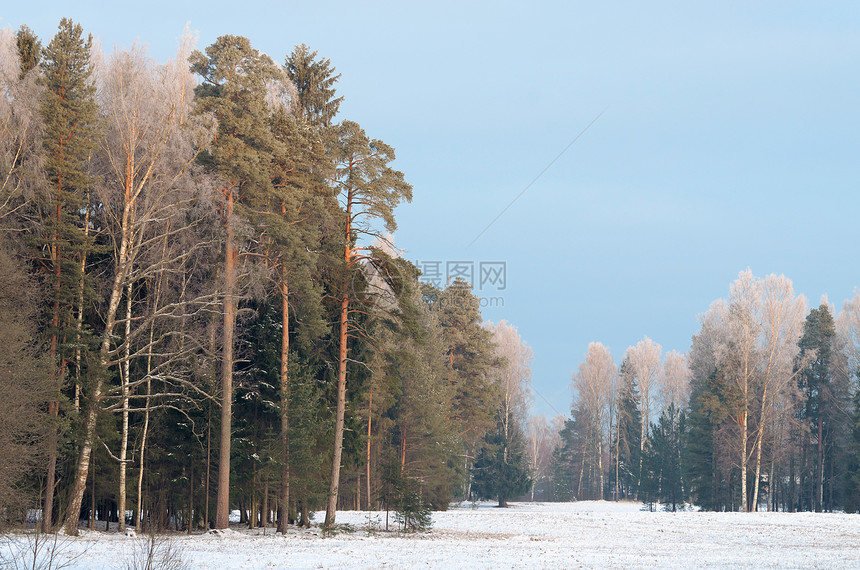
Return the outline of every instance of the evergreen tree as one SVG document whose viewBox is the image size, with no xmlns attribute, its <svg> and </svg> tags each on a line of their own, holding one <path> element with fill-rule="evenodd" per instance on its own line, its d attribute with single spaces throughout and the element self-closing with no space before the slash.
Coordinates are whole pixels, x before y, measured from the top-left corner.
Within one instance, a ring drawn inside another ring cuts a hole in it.
<svg viewBox="0 0 860 570">
<path fill-rule="evenodd" d="M 336 97 L 335 85 L 340 78 L 340 74 L 335 74 L 335 69 L 329 59 L 318 58 L 317 51 L 312 51 L 305 43 L 296 47 L 286 60 L 286 70 L 298 93 L 298 114 L 301 119 L 316 127 L 326 127 L 331 125 L 334 118 L 337 114 L 343 97 Z"/>
<path fill-rule="evenodd" d="M 645 462 L 648 475 L 643 481 L 643 499 L 647 502 L 661 501 L 674 512 L 685 503 L 682 464 L 685 421 L 684 414 L 677 409 L 673 403 L 661 416 L 656 424 L 652 426 L 646 448 L 647 452 Z"/>
<path fill-rule="evenodd" d="M 638 476 L 639 456 L 641 447 L 639 442 L 641 425 L 640 406 L 635 377 L 628 372 L 628 367 L 625 360 L 621 367 L 621 388 L 617 405 L 614 439 L 613 437 L 614 472 L 613 476 L 615 500 L 632 497 L 637 492 L 636 487 Z"/>
<path fill-rule="evenodd" d="M 83 306 L 82 293 L 89 289 L 85 274 L 87 253 L 93 248 L 86 213 L 90 211 L 90 192 L 92 180 L 88 171 L 89 158 L 95 146 L 98 120 L 90 57 L 92 37 L 84 38 L 82 27 L 65 18 L 60 21 L 58 32 L 44 50 L 41 80 L 44 91 L 44 100 L 41 110 L 45 156 L 44 168 L 50 189 L 39 205 L 41 217 L 39 240 L 40 251 L 46 251 L 48 256 L 39 260 L 45 275 L 46 287 L 51 290 L 49 339 L 50 376 L 56 395 L 49 404 L 49 415 L 58 418 L 64 380 L 68 367 L 83 361 L 75 353 L 86 346 L 85 332 L 78 317 Z M 53 527 L 53 497 L 55 489 L 57 454 L 55 436 L 49 435 L 49 454 L 45 493 L 43 526 L 47 530 Z M 30 41 L 25 34 L 21 37 L 25 47 Z M 78 526 L 76 510 L 74 530 Z"/>
<path fill-rule="evenodd" d="M 425 288 L 425 298 L 441 324 L 446 351 L 448 381 L 454 388 L 453 417 L 458 423 L 467 448 L 474 450 L 485 433 L 494 426 L 496 409 L 499 398 L 499 387 L 492 383 L 492 370 L 500 363 L 495 359 L 490 332 L 481 326 L 480 301 L 472 292 L 470 284 L 458 278 L 441 291 L 434 288 Z"/>
<path fill-rule="evenodd" d="M 229 513 L 230 461 L 234 358 L 234 341 L 239 291 L 238 257 L 242 236 L 239 219 L 253 220 L 272 192 L 273 164 L 281 151 L 279 142 L 272 132 L 270 107 L 287 103 L 278 99 L 285 90 L 288 80 L 282 68 L 265 55 L 252 48 L 248 38 L 227 35 L 219 37 L 214 44 L 206 48 L 206 55 L 196 50 L 190 57 L 192 70 L 204 79 L 196 93 L 200 109 L 213 114 L 218 122 L 218 132 L 211 150 L 202 157 L 203 162 L 223 178 L 224 184 L 222 190 L 225 239 L 221 383 L 222 408 L 216 528 L 227 528 Z"/>
<path fill-rule="evenodd" d="M 327 60 L 317 61 L 315 52 L 309 52 L 306 46 L 300 46 L 287 58 L 286 71 L 289 78 L 298 87 L 291 111 L 282 110 L 274 115 L 273 130 L 284 151 L 276 159 L 278 174 L 273 184 L 275 193 L 268 205 L 267 237 L 272 243 L 272 264 L 275 268 L 281 311 L 280 391 L 281 433 L 281 473 L 279 504 L 283 508 L 278 520 L 278 532 L 286 532 L 290 499 L 290 336 L 301 335 L 305 342 L 313 342 L 326 332 L 327 326 L 323 303 L 324 283 L 319 268 L 332 263 L 339 244 L 337 226 L 341 213 L 327 183 L 333 168 L 325 143 L 330 137 L 330 123 L 341 99 L 334 98 L 337 77 Z M 290 311 L 301 315 L 299 330 L 291 327 Z M 318 114 L 311 109 L 329 109 L 328 113 Z"/>
<path fill-rule="evenodd" d="M 689 492 L 695 503 L 705 510 L 720 510 L 733 507 L 729 498 L 730 490 L 731 466 L 726 466 L 728 453 L 722 434 L 731 428 L 730 415 L 739 405 L 740 397 L 715 369 L 705 379 L 694 378 L 687 422 L 688 428 L 684 437 L 686 441 L 685 447 L 688 460 L 685 464 L 684 470 Z"/>
<path fill-rule="evenodd" d="M 496 427 L 484 436 L 483 445 L 472 467 L 473 481 L 473 490 L 478 497 L 497 499 L 499 507 L 507 507 L 507 501 L 525 494 L 531 486 L 531 478 L 520 427 L 516 424 L 511 424 L 506 438 L 503 422 L 499 421 Z"/>
<path fill-rule="evenodd" d="M 573 475 L 576 471 L 574 466 L 575 458 L 575 422 L 568 418 L 559 434 L 560 445 L 553 450 L 551 468 L 552 500 L 567 502 L 576 500 L 575 487 L 575 481 Z"/>
<path fill-rule="evenodd" d="M 803 355 L 809 361 L 799 374 L 799 385 L 804 398 L 799 414 L 801 419 L 807 424 L 809 436 L 802 441 L 805 448 L 803 456 L 806 460 L 806 478 L 809 483 L 808 494 L 811 508 L 817 511 L 832 510 L 836 504 L 842 504 L 839 495 L 843 486 L 845 458 L 848 441 L 845 435 L 850 432 L 850 416 L 846 411 L 850 407 L 851 389 L 847 376 L 839 372 L 834 360 L 837 356 L 834 346 L 836 335 L 835 323 L 829 306 L 823 302 L 819 307 L 810 311 L 805 321 L 803 335 L 798 343 Z"/>
<path fill-rule="evenodd" d="M 357 333 L 356 317 L 365 310 L 356 310 L 353 306 L 361 290 L 358 284 L 363 278 L 359 270 L 361 263 L 369 257 L 361 253 L 367 249 L 357 243 L 358 237 L 381 237 L 380 230 L 374 227 L 374 222 L 381 221 L 388 233 L 397 229 L 393 211 L 401 201 L 412 201 L 412 187 L 406 182 L 403 174 L 389 166 L 395 158 L 394 149 L 380 140 L 370 139 L 356 122 L 344 121 L 337 128 L 334 134 L 332 153 L 336 167 L 335 189 L 340 197 L 345 214 L 343 272 L 343 282 L 340 292 L 340 316 L 337 388 L 332 466 L 329 497 L 326 513 L 325 526 L 330 528 L 334 523 L 339 488 L 346 404 L 347 364 L 349 357 L 349 340 Z"/>
<path fill-rule="evenodd" d="M 20 59 L 21 75 L 22 79 L 32 70 L 38 67 L 42 56 L 42 46 L 40 41 L 33 31 L 25 25 L 22 25 L 16 33 L 16 42 Z"/>
</svg>

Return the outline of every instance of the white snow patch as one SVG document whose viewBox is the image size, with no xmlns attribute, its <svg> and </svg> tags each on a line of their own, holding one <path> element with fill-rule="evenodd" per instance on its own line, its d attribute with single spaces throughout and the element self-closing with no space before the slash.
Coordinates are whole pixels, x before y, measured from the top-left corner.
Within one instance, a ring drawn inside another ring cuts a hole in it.
<svg viewBox="0 0 860 570">
<path fill-rule="evenodd" d="M 433 515 L 433 531 L 409 536 L 385 532 L 385 513 L 346 511 L 337 513 L 337 523 L 355 528 L 323 539 L 319 528 L 291 529 L 284 537 L 270 529 L 249 531 L 236 527 L 226 532 L 171 536 L 174 546 L 180 550 L 191 568 L 362 568 L 399 567 L 542 568 L 551 567 L 770 568 L 860 568 L 860 515 L 805 513 L 766 513 L 648 512 L 639 503 L 584 502 L 570 503 L 518 503 L 505 510 L 486 504 L 472 505 L 467 503 Z M 123 567 L 128 559 L 127 538 L 117 533 L 90 532 L 76 538 L 63 538 L 59 561 L 71 560 L 69 568 Z M 11 540 L 26 543 L 25 537 L 13 534 Z M 388 523 L 396 528 L 392 512 Z"/>
</svg>

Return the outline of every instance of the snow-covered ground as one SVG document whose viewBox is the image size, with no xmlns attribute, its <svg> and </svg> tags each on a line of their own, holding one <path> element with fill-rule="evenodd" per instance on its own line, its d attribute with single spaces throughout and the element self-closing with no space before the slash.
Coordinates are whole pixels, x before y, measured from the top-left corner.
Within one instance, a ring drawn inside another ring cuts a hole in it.
<svg viewBox="0 0 860 570">
<path fill-rule="evenodd" d="M 485 505 L 465 505 L 433 515 L 433 530 L 424 534 L 404 535 L 373 530 L 385 527 L 384 513 L 338 512 L 337 524 L 347 523 L 356 530 L 322 538 L 318 528 L 302 531 L 294 530 L 284 537 L 271 532 L 239 530 L 190 536 L 176 535 L 169 541 L 192 569 L 270 568 L 451 568 L 534 567 L 539 568 L 610 567 L 633 568 L 669 567 L 842 568 L 860 568 L 860 515 L 800 513 L 760 513 L 648 512 L 636 503 L 579 502 L 575 503 L 514 503 L 508 510 Z M 80 538 L 63 538 L 57 548 L 60 562 L 77 556 L 68 568 L 124 568 L 145 540 L 112 533 L 84 532 Z"/>
</svg>

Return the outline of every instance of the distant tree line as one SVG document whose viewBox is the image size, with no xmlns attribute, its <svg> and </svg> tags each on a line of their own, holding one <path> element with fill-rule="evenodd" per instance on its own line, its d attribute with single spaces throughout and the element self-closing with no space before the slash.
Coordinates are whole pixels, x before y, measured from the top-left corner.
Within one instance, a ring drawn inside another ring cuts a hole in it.
<svg viewBox="0 0 860 570">
<path fill-rule="evenodd" d="M 860 292 L 845 304 L 837 316 L 826 300 L 808 311 L 806 298 L 795 295 L 789 278 L 773 275 L 758 279 L 748 269 L 731 285 L 728 300 L 717 300 L 700 318 L 701 327 L 687 356 L 671 352 L 661 359 L 661 347 L 647 338 L 626 350 L 619 369 L 605 346 L 593 342 L 573 379 L 574 399 L 571 418 L 566 421 L 552 460 L 552 496 L 557 499 L 633 499 L 652 504 L 660 502 L 673 510 L 689 502 L 708 510 L 859 511 L 860 502 Z"/>
<path fill-rule="evenodd" d="M 238 36 L 222 36 L 203 51 L 194 50 L 186 33 L 174 60 L 158 64 L 140 46 L 101 55 L 79 25 L 66 18 L 45 46 L 28 27 L 0 32 L 0 443 L 0 522 L 18 524 L 37 513 L 42 528 L 76 534 L 80 520 L 125 522 L 127 512 L 138 530 L 224 528 L 235 509 L 247 525 L 308 525 L 312 510 L 326 509 L 325 526 L 334 525 L 337 508 L 376 509 L 412 503 L 442 509 L 453 499 L 483 495 L 501 502 L 527 491 L 532 481 L 526 453 L 525 412 L 529 352 L 510 324 L 484 325 L 470 284 L 457 280 L 441 289 L 419 282 L 420 271 L 398 256 L 389 233 L 396 230 L 395 207 L 413 196 L 403 174 L 392 167 L 395 151 L 350 120 L 339 120 L 338 75 L 329 60 L 300 44 L 279 64 Z"/>
</svg>

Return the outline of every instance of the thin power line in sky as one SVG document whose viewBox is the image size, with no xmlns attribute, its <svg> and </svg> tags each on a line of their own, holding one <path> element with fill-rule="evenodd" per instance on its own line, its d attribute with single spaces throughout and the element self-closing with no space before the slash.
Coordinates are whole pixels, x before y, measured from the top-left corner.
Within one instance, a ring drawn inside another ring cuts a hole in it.
<svg viewBox="0 0 860 570">
<path fill-rule="evenodd" d="M 486 225 L 466 247 L 468 249 L 528 190 L 561 156 L 565 154 L 594 123 L 604 114 L 608 107 L 603 110 L 576 135 L 541 171 L 524 187 L 522 191 L 518 194 Z"/>
</svg>

